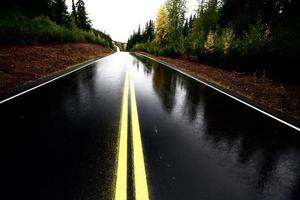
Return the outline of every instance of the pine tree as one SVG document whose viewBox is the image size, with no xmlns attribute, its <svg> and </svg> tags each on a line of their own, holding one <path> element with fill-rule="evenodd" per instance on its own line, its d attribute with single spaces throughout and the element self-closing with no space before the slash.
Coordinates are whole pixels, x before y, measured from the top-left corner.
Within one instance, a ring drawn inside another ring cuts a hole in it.
<svg viewBox="0 0 300 200">
<path fill-rule="evenodd" d="M 154 22 L 151 20 L 150 19 L 148 26 L 147 33 L 148 41 L 152 41 L 154 39 L 154 35 L 155 27 Z"/>
<path fill-rule="evenodd" d="M 184 37 L 185 36 L 186 37 L 188 35 L 189 31 L 189 21 L 190 20 L 186 19 L 184 24 L 182 33 Z"/>
<path fill-rule="evenodd" d="M 85 5 L 84 1 L 82 0 L 78 0 L 76 4 L 77 16 L 77 27 L 79 27 L 81 29 L 86 30 L 90 30 L 91 28 L 91 22 L 88 17 L 86 12 Z"/>
<path fill-rule="evenodd" d="M 136 37 L 138 38 L 136 40 L 138 41 L 136 42 L 140 42 L 142 38 L 141 35 L 141 25 L 139 25 L 138 28 L 137 36 Z"/>
<path fill-rule="evenodd" d="M 58 23 L 58 24 L 62 24 L 66 25 L 69 21 L 69 16 L 67 10 L 67 8 L 65 0 L 54 0 L 53 3 L 53 9 L 54 15 L 53 17 L 54 21 Z"/>
<path fill-rule="evenodd" d="M 142 39 L 144 43 L 147 42 L 151 42 L 154 38 L 154 22 L 151 20 L 150 20 L 146 22 L 145 29 L 143 33 L 142 34 L 142 38 L 144 39 Z"/>
<path fill-rule="evenodd" d="M 73 17 L 76 23 L 77 19 L 77 14 L 76 7 L 74 3 L 74 0 L 72 0 L 72 8 L 71 17 Z"/>
</svg>

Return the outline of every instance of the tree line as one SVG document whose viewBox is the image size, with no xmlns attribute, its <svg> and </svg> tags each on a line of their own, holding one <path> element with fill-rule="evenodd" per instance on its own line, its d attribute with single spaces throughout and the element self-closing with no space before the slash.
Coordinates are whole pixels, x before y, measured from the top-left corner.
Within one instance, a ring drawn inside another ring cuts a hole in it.
<svg viewBox="0 0 300 200">
<path fill-rule="evenodd" d="M 151 40 L 145 38 L 146 26 L 144 31 L 139 30 L 131 35 L 127 43 L 127 50 L 145 51 L 154 54 L 175 57 L 186 57 L 226 69 L 236 70 L 261 77 L 271 78 L 275 80 L 289 82 L 299 82 L 297 74 L 299 59 L 298 53 L 300 49 L 300 15 L 297 13 L 299 8 L 299 1 L 295 0 L 201 0 L 195 13 L 191 16 L 187 16 L 186 0 L 168 0 L 159 8 L 152 34 Z"/>
<path fill-rule="evenodd" d="M 152 41 L 153 41 L 155 35 L 154 32 L 155 27 L 154 26 L 154 22 L 151 20 L 149 20 L 146 24 L 144 30 L 141 30 L 141 26 L 139 26 L 137 32 L 132 34 L 127 42 L 127 50 L 130 49 L 131 49 L 135 46 L 134 45 L 141 43 L 148 43 Z"/>
<path fill-rule="evenodd" d="M 94 29 L 86 11 L 85 4 L 83 0 L 72 1 L 72 10 L 69 14 L 65 0 L 5 0 L 0 9 L 0 29 L 1 43 L 28 43 L 38 41 L 38 42 L 49 41 L 58 41 L 77 42 L 91 42 L 106 45 L 112 47 L 112 40 L 110 36 L 98 30 Z"/>
</svg>

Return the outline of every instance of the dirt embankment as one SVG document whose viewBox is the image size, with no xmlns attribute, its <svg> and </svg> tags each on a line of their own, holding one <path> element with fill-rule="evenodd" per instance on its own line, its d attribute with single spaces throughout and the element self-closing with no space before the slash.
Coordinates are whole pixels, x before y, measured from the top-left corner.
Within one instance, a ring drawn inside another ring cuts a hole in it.
<svg viewBox="0 0 300 200">
<path fill-rule="evenodd" d="M 75 65 L 82 62 L 93 59 L 106 56 L 112 53 L 111 49 L 98 45 L 86 43 L 67 43 L 63 44 L 42 44 L 18 46 L 0 46 L 0 96 L 4 95 L 13 90 L 31 82 L 54 74 L 69 69 Z"/>
<path fill-rule="evenodd" d="M 300 123 L 300 86 L 294 85 L 295 86 L 278 83 L 267 79 L 261 79 L 241 73 L 233 71 L 228 71 L 195 62 L 189 61 L 185 59 L 175 59 L 164 57 L 159 56 L 157 57 L 147 53 L 141 52 L 144 54 L 162 61 L 169 63 L 178 68 L 184 71 L 188 72 L 197 76 L 202 79 L 206 80 L 247 98 L 257 103 L 270 109 L 284 114 L 294 119 Z"/>
</svg>

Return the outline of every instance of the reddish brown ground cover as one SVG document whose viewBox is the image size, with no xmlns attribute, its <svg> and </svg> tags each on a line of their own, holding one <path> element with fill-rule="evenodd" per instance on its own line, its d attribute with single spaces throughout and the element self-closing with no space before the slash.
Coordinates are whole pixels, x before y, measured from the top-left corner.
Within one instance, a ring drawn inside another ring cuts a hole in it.
<svg viewBox="0 0 300 200">
<path fill-rule="evenodd" d="M 42 44 L 18 46 L 0 46 L 0 95 L 11 91 L 23 85 L 35 80 L 46 77 L 70 68 L 81 62 L 108 55 L 112 53 L 112 52 L 109 48 L 98 45 L 86 43 L 66 43 L 64 44 Z"/>
<path fill-rule="evenodd" d="M 169 63 L 178 68 L 184 71 L 188 72 L 208 81 L 218 85 L 231 91 L 237 94 L 245 97 L 261 105 L 276 111 L 286 114 L 292 118 L 300 122 L 300 86 L 292 85 L 287 85 L 280 83 L 274 82 L 271 80 L 265 79 L 261 79 L 241 73 L 233 71 L 228 71 L 218 68 L 186 60 L 187 59 L 174 59 L 166 57 L 158 57 L 148 54 L 147 55 L 155 58 L 162 61 Z"/>
</svg>

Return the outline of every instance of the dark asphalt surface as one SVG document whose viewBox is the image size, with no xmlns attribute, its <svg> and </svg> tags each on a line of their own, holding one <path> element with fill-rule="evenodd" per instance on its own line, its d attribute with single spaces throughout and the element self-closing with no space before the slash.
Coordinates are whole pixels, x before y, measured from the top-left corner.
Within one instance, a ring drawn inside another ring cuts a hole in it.
<svg viewBox="0 0 300 200">
<path fill-rule="evenodd" d="M 151 199 L 232 199 L 281 199 L 300 199 L 300 133 L 200 83 L 148 59 L 134 57 L 126 53 L 116 53 L 78 71 L 0 105 L 1 135 L 1 145 L 4 149 L 3 169 L 4 199 L 113 199 L 115 185 L 118 136 L 125 72 L 125 66 L 132 67 L 135 81 L 135 87 L 149 191 Z"/>
</svg>

